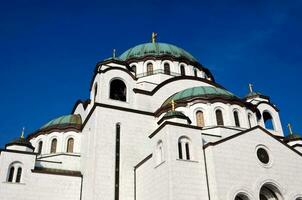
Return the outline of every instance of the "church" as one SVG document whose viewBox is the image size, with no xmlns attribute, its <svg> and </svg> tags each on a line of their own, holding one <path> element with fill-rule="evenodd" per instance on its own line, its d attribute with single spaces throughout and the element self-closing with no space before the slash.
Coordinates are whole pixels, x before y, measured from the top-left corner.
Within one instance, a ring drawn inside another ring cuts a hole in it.
<svg viewBox="0 0 302 200">
<path fill-rule="evenodd" d="M 302 200 L 302 138 L 293 132 L 289 124 L 289 134 L 284 134 L 281 123 L 278 107 L 271 102 L 270 97 L 254 90 L 251 84 L 245 97 L 238 97 L 218 83 L 211 71 L 187 51 L 174 45 L 156 41 L 156 33 L 153 33 L 151 42 L 137 45 L 117 56 L 114 51 L 112 57 L 96 63 L 89 90 L 90 98 L 86 100 L 78 100 L 69 114 L 60 116 L 46 123 L 32 133 L 25 136 L 23 132 L 20 138 L 10 141 L 0 151 L 0 199 L 9 200 L 169 200 Z"/>
</svg>

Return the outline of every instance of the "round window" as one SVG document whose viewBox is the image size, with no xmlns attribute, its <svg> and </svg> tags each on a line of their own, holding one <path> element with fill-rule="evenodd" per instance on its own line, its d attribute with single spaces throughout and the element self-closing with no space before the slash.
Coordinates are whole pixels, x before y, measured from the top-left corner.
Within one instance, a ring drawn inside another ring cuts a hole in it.
<svg viewBox="0 0 302 200">
<path fill-rule="evenodd" d="M 258 148 L 257 152 L 257 156 L 260 161 L 264 164 L 268 164 L 270 159 L 269 160 L 269 155 L 267 151 L 268 150 L 266 150 L 263 148 Z"/>
</svg>

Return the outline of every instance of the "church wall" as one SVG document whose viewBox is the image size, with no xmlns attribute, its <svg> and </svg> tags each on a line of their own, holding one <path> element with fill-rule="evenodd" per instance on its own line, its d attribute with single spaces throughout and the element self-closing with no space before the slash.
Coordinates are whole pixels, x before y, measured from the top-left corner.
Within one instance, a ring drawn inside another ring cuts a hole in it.
<svg viewBox="0 0 302 200">
<path fill-rule="evenodd" d="M 0 158 L 1 169 L 0 174 L 0 189 L 1 199 L 10 200 L 22 199 L 23 200 L 38 200 L 42 199 L 49 200 L 57 199 L 72 200 L 80 199 L 81 177 L 62 176 L 36 173 L 31 172 L 34 168 L 36 156 L 35 154 L 19 153 L 3 151 L 2 150 Z M 8 178 L 9 170 L 10 166 L 15 163 L 20 163 L 17 165 L 22 167 L 22 172 L 21 179 L 20 183 L 15 183 L 16 173 L 17 168 L 15 170 L 13 182 L 7 182 Z"/>
<path fill-rule="evenodd" d="M 255 199 L 257 200 L 261 186 L 265 183 L 272 183 L 277 186 L 283 195 L 284 199 L 288 199 L 301 191 L 302 173 L 302 161 L 301 156 L 276 140 L 259 129 L 257 129 L 250 132 L 219 144 L 215 146 L 206 147 L 207 169 L 208 167 L 211 196 L 212 200 L 226 199 L 233 200 L 237 192 L 245 192 Z M 269 152 L 271 164 L 265 165 L 258 160 L 256 153 L 256 149 L 259 145 L 263 145 Z"/>
<path fill-rule="evenodd" d="M 31 173 L 29 175 L 23 183 L 0 183 L 0 187 L 1 199 L 8 200 L 16 200 L 20 199 L 25 200 L 52 200 L 56 199 L 73 200 L 80 200 L 81 184 L 81 177 L 62 176 L 45 174 Z"/>
<path fill-rule="evenodd" d="M 208 196 L 207 191 L 206 175 L 205 170 L 205 165 L 203 155 L 202 142 L 201 135 L 201 131 L 197 129 L 191 129 L 183 127 L 168 125 L 168 142 L 169 140 L 168 148 L 170 163 L 169 172 L 171 177 L 170 179 L 171 183 L 170 187 L 171 191 L 171 199 L 179 200 L 188 199 L 194 200 L 197 199 L 207 199 Z M 183 160 L 179 159 L 178 152 L 178 142 L 180 137 L 187 137 L 190 141 L 190 160 Z"/>
<path fill-rule="evenodd" d="M 170 185 L 169 166 L 168 162 L 170 162 L 166 159 L 162 162 L 160 164 L 156 164 L 155 159 L 156 159 L 154 154 L 152 158 L 147 161 L 136 170 L 136 200 L 166 200 L 171 199 L 170 194 L 171 193 L 170 189 Z M 165 155 L 167 155 L 166 151 L 165 150 Z"/>
<path fill-rule="evenodd" d="M 85 162 L 85 174 L 93 174 L 93 178 L 89 178 L 85 181 L 84 187 L 93 192 L 94 196 L 91 198 L 84 197 L 83 199 L 97 199 L 101 198 L 110 199 L 114 199 L 115 167 L 116 123 L 120 123 L 121 127 L 120 150 L 120 199 L 129 199 L 133 200 L 134 192 L 134 166 L 144 158 L 147 154 L 151 152 L 148 135 L 155 129 L 155 123 L 152 116 L 150 116 L 101 107 L 97 107 L 91 119 L 91 125 L 87 124 L 86 126 L 90 126 L 90 135 L 88 145 L 93 146 L 89 151 L 84 154 L 95 154 L 91 156 L 84 155 Z M 88 131 L 86 127 L 84 131 Z M 84 194 L 88 194 L 85 190 Z M 92 126 L 93 122 L 96 124 Z"/>
</svg>

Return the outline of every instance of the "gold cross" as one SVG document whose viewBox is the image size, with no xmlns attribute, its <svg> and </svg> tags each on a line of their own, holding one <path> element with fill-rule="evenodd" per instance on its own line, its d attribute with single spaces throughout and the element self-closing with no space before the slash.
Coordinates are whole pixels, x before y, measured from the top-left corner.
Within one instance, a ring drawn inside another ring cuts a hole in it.
<svg viewBox="0 0 302 200">
<path fill-rule="evenodd" d="M 21 137 L 19 138 L 24 139 L 24 137 L 25 127 L 22 128 Z"/>
<path fill-rule="evenodd" d="M 113 53 L 112 57 L 115 58 L 116 56 L 116 49 L 113 49 Z"/>
<path fill-rule="evenodd" d="M 156 42 L 157 34 L 158 33 L 152 32 L 152 43 L 155 43 Z"/>
<path fill-rule="evenodd" d="M 290 135 L 293 135 L 293 132 L 291 124 L 289 122 L 288 127 Z"/>
<path fill-rule="evenodd" d="M 175 108 L 176 104 L 174 100 L 171 101 L 172 111 L 175 111 Z"/>
<path fill-rule="evenodd" d="M 249 87 L 250 93 L 254 92 L 253 91 L 253 86 L 250 82 Z"/>
</svg>

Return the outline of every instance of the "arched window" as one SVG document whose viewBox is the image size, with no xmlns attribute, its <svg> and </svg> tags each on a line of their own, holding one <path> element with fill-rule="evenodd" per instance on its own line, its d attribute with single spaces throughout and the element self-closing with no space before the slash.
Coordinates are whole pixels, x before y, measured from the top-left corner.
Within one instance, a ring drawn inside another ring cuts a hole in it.
<svg viewBox="0 0 302 200">
<path fill-rule="evenodd" d="M 73 138 L 69 138 L 67 141 L 67 153 L 73 153 L 74 149 L 74 139 Z"/>
<path fill-rule="evenodd" d="M 273 119 L 270 113 L 266 111 L 264 112 L 263 113 L 263 118 L 265 126 L 266 129 L 275 130 L 274 125 Z"/>
<path fill-rule="evenodd" d="M 167 63 L 165 63 L 164 66 L 164 74 L 170 75 L 171 71 L 170 73 L 170 65 Z"/>
<path fill-rule="evenodd" d="M 192 156 L 191 155 L 190 143 L 189 139 L 185 137 L 181 137 L 178 141 L 178 149 L 179 159 L 190 160 Z"/>
<path fill-rule="evenodd" d="M 8 181 L 9 182 L 13 182 L 15 168 L 13 167 L 14 166 L 10 167 L 8 178 L 7 182 Z"/>
<path fill-rule="evenodd" d="M 248 118 L 249 128 L 252 128 L 252 114 L 248 114 Z"/>
<path fill-rule="evenodd" d="M 43 142 L 41 140 L 38 144 L 38 149 L 37 153 L 40 155 L 42 152 Z"/>
<path fill-rule="evenodd" d="M 133 65 L 131 68 L 132 72 L 133 70 L 134 73 L 136 77 L 136 65 Z"/>
<path fill-rule="evenodd" d="M 153 64 L 152 63 L 148 63 L 147 66 L 147 75 L 152 75 L 153 73 Z"/>
<path fill-rule="evenodd" d="M 204 125 L 204 116 L 202 111 L 197 111 L 196 114 L 196 122 L 198 127 L 204 127 L 205 123 Z"/>
<path fill-rule="evenodd" d="M 244 194 L 238 194 L 237 196 L 236 194 L 235 200 L 249 200 L 249 198 Z"/>
<path fill-rule="evenodd" d="M 98 88 L 97 84 L 95 84 L 94 89 L 94 102 L 96 102 L 97 92 Z"/>
<path fill-rule="evenodd" d="M 280 192 L 275 186 L 268 184 L 269 185 L 264 185 L 260 190 L 259 196 L 260 200 L 279 200 L 283 199 L 281 194 Z"/>
<path fill-rule="evenodd" d="M 216 109 L 216 119 L 217 125 L 223 126 L 224 124 L 222 111 L 218 109 L 217 111 Z"/>
<path fill-rule="evenodd" d="M 112 99 L 122 101 L 126 101 L 126 90 L 127 90 L 126 86 L 124 82 L 118 79 L 116 79 L 112 81 L 110 85 L 110 99 Z"/>
<path fill-rule="evenodd" d="M 162 163 L 164 159 L 163 144 L 162 140 L 161 142 L 160 140 L 157 144 L 156 151 L 156 163 L 157 165 Z"/>
<path fill-rule="evenodd" d="M 182 76 L 185 76 L 185 69 L 184 65 L 181 65 L 180 67 L 180 71 Z"/>
<path fill-rule="evenodd" d="M 17 171 L 16 179 L 16 183 L 20 183 L 21 181 L 22 172 L 22 168 L 20 166 Z"/>
<path fill-rule="evenodd" d="M 236 127 L 240 127 L 240 123 L 238 111 L 235 111 L 233 112 L 235 124 Z"/>
<path fill-rule="evenodd" d="M 50 153 L 56 153 L 57 145 L 57 139 L 53 139 L 51 142 L 51 148 Z"/>
<path fill-rule="evenodd" d="M 197 70 L 198 69 L 194 68 L 194 76 L 197 77 L 198 75 L 197 74 Z"/>
</svg>

